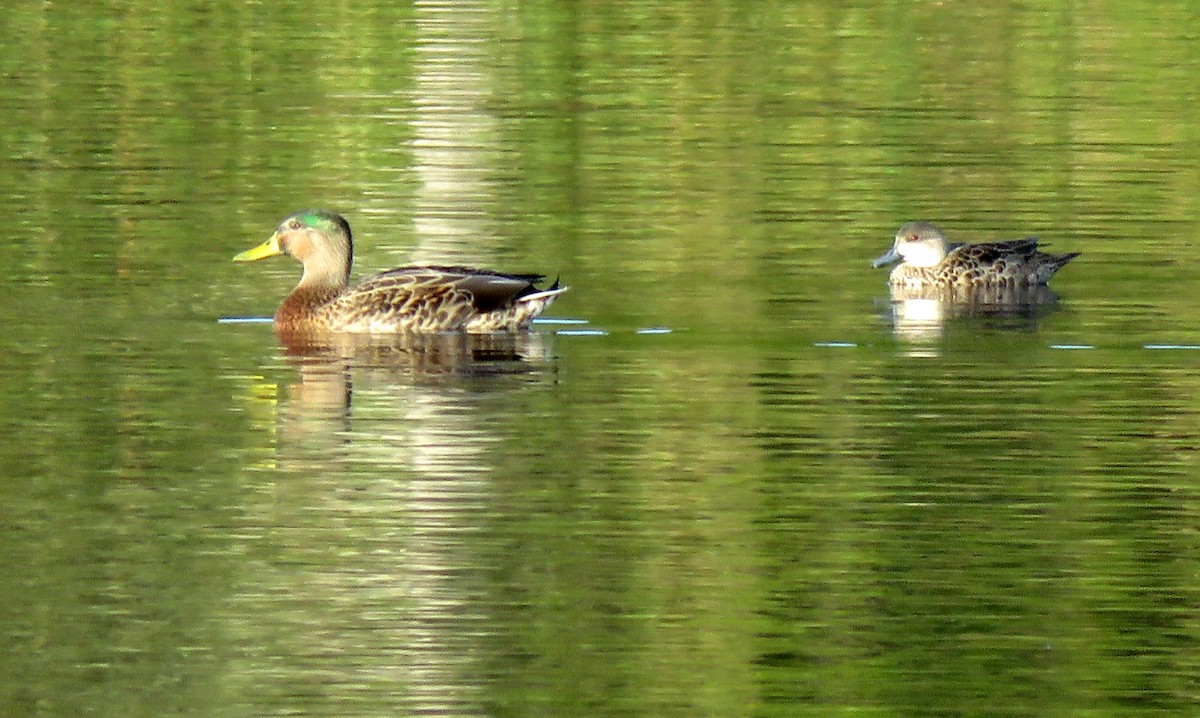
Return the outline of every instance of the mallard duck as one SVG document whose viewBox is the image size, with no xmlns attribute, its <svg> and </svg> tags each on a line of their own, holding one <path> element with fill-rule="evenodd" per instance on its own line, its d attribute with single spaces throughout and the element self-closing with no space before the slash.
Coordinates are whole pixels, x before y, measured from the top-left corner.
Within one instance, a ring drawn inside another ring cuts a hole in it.
<svg viewBox="0 0 1200 718">
<path fill-rule="evenodd" d="M 929 222 L 912 222 L 902 225 L 896 234 L 893 247 L 885 254 L 871 262 L 875 268 L 903 261 L 890 272 L 889 283 L 892 287 L 912 290 L 1021 288 L 1045 285 L 1056 272 L 1081 253 L 1049 254 L 1038 251 L 1038 238 L 1032 237 L 1008 241 L 974 244 L 948 244 L 941 230 Z"/>
<path fill-rule="evenodd" d="M 352 287 L 348 285 L 354 251 L 348 222 L 338 214 L 316 209 L 299 211 L 285 218 L 265 243 L 234 256 L 233 262 L 247 262 L 288 253 L 303 264 L 301 280 L 280 306 L 273 319 L 277 330 L 292 333 L 329 331 L 357 333 L 434 332 L 458 331 L 489 332 L 523 330 L 560 294 L 568 290 L 557 282 L 542 290 L 534 285 L 545 277 L 534 274 L 512 274 L 455 266 L 410 266 L 390 270 L 366 278 Z"/>
</svg>

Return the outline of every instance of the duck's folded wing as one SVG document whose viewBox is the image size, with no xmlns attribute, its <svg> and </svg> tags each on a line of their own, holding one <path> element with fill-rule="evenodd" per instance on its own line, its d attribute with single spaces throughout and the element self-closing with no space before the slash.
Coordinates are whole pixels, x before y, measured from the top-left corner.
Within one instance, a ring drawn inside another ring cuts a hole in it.
<svg viewBox="0 0 1200 718">
<path fill-rule="evenodd" d="M 543 275 L 529 274 L 512 275 L 486 271 L 468 270 L 455 283 L 458 287 L 471 293 L 475 308 L 480 312 L 487 312 L 508 306 L 521 297 L 536 291 L 535 283 L 543 279 Z"/>
<path fill-rule="evenodd" d="M 340 298 L 339 302 L 374 306 L 380 308 L 412 310 L 415 303 L 440 302 L 454 300 L 470 304 L 476 312 L 487 312 L 507 305 L 525 294 L 535 291 L 534 283 L 542 279 L 543 275 L 529 274 L 514 275 L 463 267 L 437 266 L 420 266 L 394 269 L 367 278 L 350 289 Z"/>
<path fill-rule="evenodd" d="M 1035 236 L 1021 239 L 1006 241 L 964 245 L 954 251 L 972 259 L 981 265 L 989 265 L 1006 258 L 1017 257 L 1021 259 L 1031 259 L 1038 251 L 1038 240 Z"/>
</svg>

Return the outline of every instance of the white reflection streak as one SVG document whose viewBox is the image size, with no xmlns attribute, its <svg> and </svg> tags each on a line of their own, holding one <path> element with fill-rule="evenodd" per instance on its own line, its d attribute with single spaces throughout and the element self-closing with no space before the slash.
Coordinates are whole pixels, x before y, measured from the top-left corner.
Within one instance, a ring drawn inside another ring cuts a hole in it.
<svg viewBox="0 0 1200 718">
<path fill-rule="evenodd" d="M 463 555 L 463 534 L 472 531 L 487 489 L 486 436 L 481 436 L 469 411 L 454 411 L 454 403 L 439 395 L 418 393 L 406 416 L 410 420 L 413 476 L 406 488 L 407 507 L 413 520 L 405 557 L 412 611 L 404 634 L 408 644 L 402 651 L 408 674 L 406 688 L 416 712 L 473 712 L 478 709 L 481 687 L 477 682 L 480 628 L 484 618 L 471 608 L 469 588 L 459 575 L 470 570 L 472 558 Z M 475 263 L 479 258 L 467 248 L 484 244 L 488 190 L 489 152 L 497 132 L 496 124 L 483 108 L 492 83 L 487 53 L 491 10 L 481 2 L 417 2 L 416 6 L 417 47 L 413 153 L 420 184 L 414 221 L 418 242 L 414 262 Z"/>
<path fill-rule="evenodd" d="M 452 2 L 420 2 L 416 3 L 417 51 L 413 126 L 415 170 L 420 181 L 414 220 L 418 243 L 413 259 L 417 262 L 478 262 L 480 257 L 469 248 L 487 245 L 485 217 L 490 204 L 488 180 L 499 125 L 484 107 L 493 85 L 488 50 L 492 11 L 483 3 L 456 0 Z"/>
<path fill-rule="evenodd" d="M 942 336 L 945 318 L 945 308 L 942 302 L 935 299 L 912 298 L 893 302 L 891 309 L 895 334 L 910 344 L 904 354 L 919 357 L 937 357 L 939 353 L 936 343 Z"/>
<path fill-rule="evenodd" d="M 406 483 L 406 510 L 411 518 L 411 528 L 406 538 L 404 571 L 407 575 L 408 604 L 412 607 L 404 632 L 408 644 L 401 653 L 407 669 L 407 690 L 414 705 L 420 712 L 476 713 L 482 687 L 476 680 L 481 673 L 475 661 L 481 650 L 477 643 L 486 619 L 473 604 L 472 588 L 463 582 L 463 574 L 471 575 L 476 560 L 463 549 L 471 544 L 463 535 L 477 530 L 474 521 L 484 514 L 489 468 L 485 460 L 489 436 L 479 431 L 471 409 L 438 392 L 416 392 L 406 417 L 413 429 L 410 437 L 412 476 Z"/>
</svg>

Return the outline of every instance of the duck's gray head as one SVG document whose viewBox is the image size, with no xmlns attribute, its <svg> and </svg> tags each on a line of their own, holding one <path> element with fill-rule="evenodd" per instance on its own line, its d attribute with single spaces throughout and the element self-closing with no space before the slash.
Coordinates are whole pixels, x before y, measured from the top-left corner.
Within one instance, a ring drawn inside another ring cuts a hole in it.
<svg viewBox="0 0 1200 718">
<path fill-rule="evenodd" d="M 919 267 L 934 267 L 946 257 L 947 247 L 945 237 L 939 228 L 928 222 L 919 221 L 906 223 L 897 231 L 893 246 L 889 251 L 872 262 L 872 267 L 882 267 L 902 260 L 907 264 Z"/>
</svg>

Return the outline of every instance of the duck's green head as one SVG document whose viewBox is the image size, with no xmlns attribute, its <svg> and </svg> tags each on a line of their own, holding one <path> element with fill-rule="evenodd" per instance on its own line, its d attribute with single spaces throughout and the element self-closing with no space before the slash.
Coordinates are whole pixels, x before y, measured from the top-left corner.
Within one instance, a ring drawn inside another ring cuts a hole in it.
<svg viewBox="0 0 1200 718">
<path fill-rule="evenodd" d="M 340 277 L 343 282 L 348 280 L 353 252 L 350 228 L 345 219 L 336 213 L 318 209 L 309 209 L 293 213 L 284 219 L 266 242 L 236 255 L 232 261 L 239 262 L 254 261 L 282 254 L 290 254 L 304 265 L 306 275 L 315 274 L 324 276 Z"/>
</svg>

